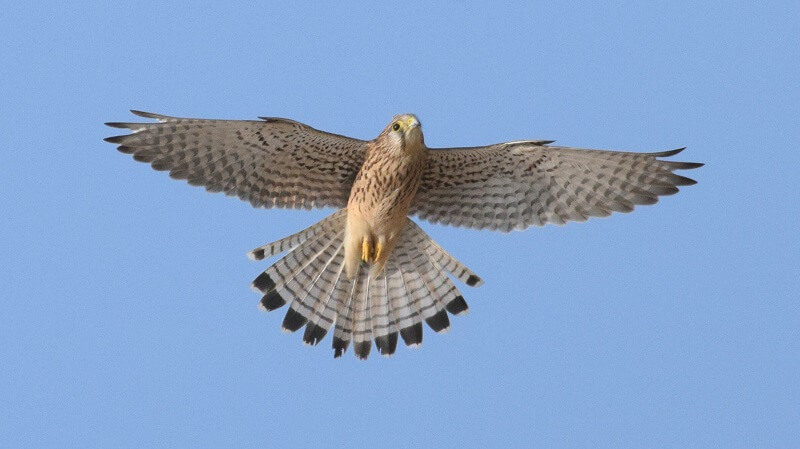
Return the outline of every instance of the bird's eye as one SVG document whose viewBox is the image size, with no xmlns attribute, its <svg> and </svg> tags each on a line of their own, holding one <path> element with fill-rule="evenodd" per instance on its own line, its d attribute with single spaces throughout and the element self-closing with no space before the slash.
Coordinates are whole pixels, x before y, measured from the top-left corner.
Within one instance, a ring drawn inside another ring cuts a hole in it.
<svg viewBox="0 0 800 449">
<path fill-rule="evenodd" d="M 392 127 L 392 128 L 394 131 L 398 131 L 400 129 L 400 125 L 399 123 L 395 123 Z"/>
</svg>

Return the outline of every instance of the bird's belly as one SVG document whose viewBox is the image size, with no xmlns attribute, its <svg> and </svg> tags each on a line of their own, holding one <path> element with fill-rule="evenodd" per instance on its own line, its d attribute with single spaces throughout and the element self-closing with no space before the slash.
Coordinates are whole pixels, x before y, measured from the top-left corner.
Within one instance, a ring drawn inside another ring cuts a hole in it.
<svg viewBox="0 0 800 449">
<path fill-rule="evenodd" d="M 347 207 L 348 211 L 345 238 L 345 261 L 347 275 L 352 278 L 362 264 L 371 265 L 373 274 L 379 275 L 396 245 L 408 220 L 407 216 L 411 203 L 420 183 L 423 159 L 397 159 L 370 164 L 366 163 L 353 185 Z"/>
<path fill-rule="evenodd" d="M 402 234 L 407 218 L 408 206 L 403 209 L 395 210 L 389 214 L 364 214 L 357 208 L 348 209 L 344 245 L 346 270 L 348 277 L 352 278 L 356 273 L 362 263 L 370 266 L 376 275 L 382 270 Z"/>
</svg>

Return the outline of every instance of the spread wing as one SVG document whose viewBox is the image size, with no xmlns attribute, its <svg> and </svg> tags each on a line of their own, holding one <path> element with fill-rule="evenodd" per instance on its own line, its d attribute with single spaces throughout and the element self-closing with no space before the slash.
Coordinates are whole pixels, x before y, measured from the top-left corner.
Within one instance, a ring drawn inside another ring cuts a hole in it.
<svg viewBox="0 0 800 449">
<path fill-rule="evenodd" d="M 636 204 L 656 204 L 659 196 L 677 193 L 679 186 L 696 184 L 694 180 L 675 174 L 675 170 L 692 169 L 704 165 L 697 163 L 666 161 L 658 158 L 676 155 L 684 149 L 653 153 L 637 153 L 594 150 L 549 146 L 552 141 L 521 141 L 472 148 L 430 149 L 427 167 L 410 213 L 431 222 L 481 229 L 486 228 L 505 232 L 515 229 L 521 230 L 533 225 L 562 224 L 568 221 L 584 221 L 592 216 L 605 217 L 615 211 L 631 212 Z"/>
<path fill-rule="evenodd" d="M 120 151 L 132 155 L 135 160 L 149 163 L 154 169 L 169 171 L 170 176 L 177 179 L 186 179 L 191 185 L 202 185 L 209 191 L 235 195 L 257 207 L 304 208 L 346 206 L 352 184 L 365 156 L 365 141 L 319 131 L 311 127 L 291 120 L 276 118 L 263 118 L 259 121 L 212 120 L 179 118 L 136 111 L 131 111 L 138 116 L 156 119 L 156 123 L 106 123 L 111 127 L 131 130 L 132 134 L 110 137 L 104 140 L 117 144 Z"/>
</svg>

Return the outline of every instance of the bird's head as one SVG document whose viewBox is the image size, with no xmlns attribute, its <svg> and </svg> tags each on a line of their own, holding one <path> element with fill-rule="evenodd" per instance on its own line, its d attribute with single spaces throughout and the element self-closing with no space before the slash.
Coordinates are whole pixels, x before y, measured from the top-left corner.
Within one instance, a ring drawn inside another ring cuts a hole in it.
<svg viewBox="0 0 800 449">
<path fill-rule="evenodd" d="M 389 141 L 393 147 L 398 147 L 407 152 L 414 152 L 424 149 L 424 141 L 420 122 L 415 115 L 411 114 L 396 115 L 387 126 L 382 134 Z"/>
</svg>

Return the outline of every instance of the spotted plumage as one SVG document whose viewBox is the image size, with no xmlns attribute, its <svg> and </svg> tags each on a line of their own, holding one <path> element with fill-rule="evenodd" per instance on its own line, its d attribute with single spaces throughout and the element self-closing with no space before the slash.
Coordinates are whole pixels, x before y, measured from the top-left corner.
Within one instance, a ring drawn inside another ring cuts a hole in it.
<svg viewBox="0 0 800 449">
<path fill-rule="evenodd" d="M 331 331 L 334 356 L 339 357 L 352 345 L 356 357 L 367 358 L 374 342 L 379 354 L 393 355 L 400 339 L 409 347 L 422 344 L 422 321 L 437 333 L 449 330 L 449 315 L 467 314 L 469 306 L 449 276 L 469 286 L 480 286 L 483 280 L 435 243 L 408 215 L 436 223 L 503 231 L 607 216 L 614 212 L 630 212 L 637 205 L 655 203 L 661 195 L 670 195 L 695 181 L 672 172 L 699 167 L 703 164 L 661 160 L 683 150 L 652 153 L 636 153 L 590 150 L 553 146 L 551 141 L 519 141 L 474 148 L 428 149 L 418 119 L 412 115 L 397 115 L 375 140 L 366 141 L 324 132 L 291 120 L 276 118 L 246 121 L 187 119 L 134 111 L 136 115 L 157 120 L 153 123 L 107 123 L 112 127 L 130 130 L 130 134 L 106 138 L 135 159 L 213 192 L 235 195 L 257 207 L 301 208 L 332 207 L 338 211 L 309 228 L 249 252 L 251 259 L 260 260 L 287 253 L 253 280 L 252 287 L 262 294 L 261 308 L 270 311 L 289 305 L 281 327 L 291 333 L 304 327 L 303 342 L 315 346 Z"/>
</svg>

